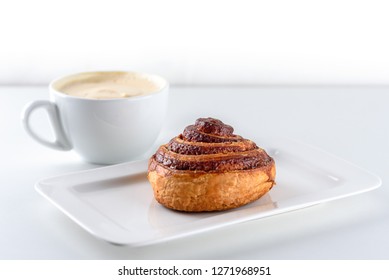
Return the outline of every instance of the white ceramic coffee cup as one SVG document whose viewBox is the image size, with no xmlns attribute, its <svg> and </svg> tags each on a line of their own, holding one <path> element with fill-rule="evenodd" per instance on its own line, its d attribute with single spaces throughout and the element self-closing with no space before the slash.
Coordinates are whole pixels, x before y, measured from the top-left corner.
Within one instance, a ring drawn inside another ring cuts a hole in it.
<svg viewBox="0 0 389 280">
<path fill-rule="evenodd" d="M 157 139 L 163 125 L 167 109 L 169 83 L 164 79 L 155 75 L 131 72 L 125 72 L 131 74 L 140 75 L 158 86 L 158 90 L 143 96 L 138 96 L 126 98 L 106 99 L 89 99 L 71 96 L 60 91 L 58 85 L 64 81 L 86 73 L 81 73 L 59 78 L 49 84 L 50 100 L 38 100 L 27 104 L 22 113 L 22 123 L 27 133 L 38 142 L 48 147 L 64 151 L 73 150 L 88 162 L 102 164 L 111 164 L 123 162 L 139 158 L 149 150 Z M 43 109 L 47 111 L 55 136 L 55 141 L 50 141 L 38 135 L 30 125 L 31 115 L 37 109 Z M 88 72 L 87 74 L 99 73 L 99 76 L 103 72 Z"/>
</svg>

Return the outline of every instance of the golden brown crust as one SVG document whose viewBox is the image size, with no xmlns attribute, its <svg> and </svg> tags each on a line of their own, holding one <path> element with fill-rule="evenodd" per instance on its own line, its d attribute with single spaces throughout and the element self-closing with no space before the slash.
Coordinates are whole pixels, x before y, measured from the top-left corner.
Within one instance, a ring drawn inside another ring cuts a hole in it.
<svg viewBox="0 0 389 280">
<path fill-rule="evenodd" d="M 275 178 L 275 161 L 262 149 L 257 147 L 255 143 L 232 133 L 234 129 L 218 120 L 207 118 L 197 119 L 196 124 L 187 127 L 182 134 L 174 138 L 167 144 L 161 146 L 149 161 L 148 178 L 153 188 L 155 199 L 163 205 L 172 209 L 192 212 L 225 210 L 241 206 L 256 200 L 265 194 L 273 187 Z"/>
<path fill-rule="evenodd" d="M 157 201 L 166 207 L 177 210 L 194 212 L 207 211 L 214 211 L 225 210 L 242 206 L 258 199 L 270 190 L 274 186 L 275 170 L 274 162 L 270 167 L 236 171 L 212 173 L 211 172 L 181 171 L 173 171 L 156 162 L 154 158 L 150 158 L 148 178 L 153 187 L 154 195 Z"/>
</svg>

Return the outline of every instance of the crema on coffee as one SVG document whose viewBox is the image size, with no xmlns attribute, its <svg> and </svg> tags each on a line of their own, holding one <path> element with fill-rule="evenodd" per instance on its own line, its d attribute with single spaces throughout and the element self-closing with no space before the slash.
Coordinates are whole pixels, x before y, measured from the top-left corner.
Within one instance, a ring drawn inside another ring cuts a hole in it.
<svg viewBox="0 0 389 280">
<path fill-rule="evenodd" d="M 159 91 L 163 86 L 157 81 L 138 73 L 124 72 L 94 72 L 92 73 L 85 73 L 72 76 L 66 80 L 63 80 L 55 87 L 61 92 L 68 95 L 78 97 L 92 99 L 108 99 L 127 98 L 147 95 Z"/>
</svg>

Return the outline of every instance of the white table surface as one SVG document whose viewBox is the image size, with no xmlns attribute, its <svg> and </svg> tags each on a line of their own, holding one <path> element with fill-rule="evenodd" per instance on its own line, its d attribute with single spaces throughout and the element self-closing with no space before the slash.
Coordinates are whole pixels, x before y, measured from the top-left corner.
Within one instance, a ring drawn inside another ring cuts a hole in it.
<svg viewBox="0 0 389 280">
<path fill-rule="evenodd" d="M 188 88 L 176 87 L 171 88 L 170 109 L 161 138 L 171 138 L 197 118 L 211 116 L 219 118 L 235 127 L 235 132 L 249 138 L 253 130 L 266 134 L 278 134 L 288 136 L 323 149 L 367 169 L 380 176 L 384 183 L 379 189 L 355 196 L 267 218 L 236 225 L 195 236 L 141 248 L 111 245 L 90 235 L 35 191 L 34 184 L 40 179 L 70 172 L 97 167 L 83 162 L 72 152 L 60 152 L 43 147 L 29 138 L 22 128 L 20 121 L 21 110 L 27 102 L 38 99 L 48 99 L 47 87 L 0 87 L 0 127 L 1 135 L 0 156 L 0 259 L 389 259 L 389 171 L 389 87 L 201 87 Z M 46 117 L 36 112 L 35 121 L 41 133 L 50 134 Z"/>
</svg>

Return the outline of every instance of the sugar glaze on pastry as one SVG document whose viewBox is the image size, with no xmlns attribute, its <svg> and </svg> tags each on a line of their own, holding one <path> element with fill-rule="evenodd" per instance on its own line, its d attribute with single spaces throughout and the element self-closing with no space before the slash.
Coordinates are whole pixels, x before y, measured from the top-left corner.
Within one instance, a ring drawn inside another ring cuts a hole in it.
<svg viewBox="0 0 389 280">
<path fill-rule="evenodd" d="M 187 126 L 181 134 L 174 138 L 168 143 L 159 147 L 155 154 L 149 159 L 148 178 L 153 188 L 155 199 L 164 206 L 172 209 L 191 212 L 216 211 L 234 208 L 250 203 L 258 199 L 269 191 L 275 183 L 275 162 L 263 149 L 258 147 L 255 143 L 238 135 L 233 134 L 233 128 L 219 120 L 211 118 L 201 118 L 196 120 L 195 124 Z"/>
</svg>

